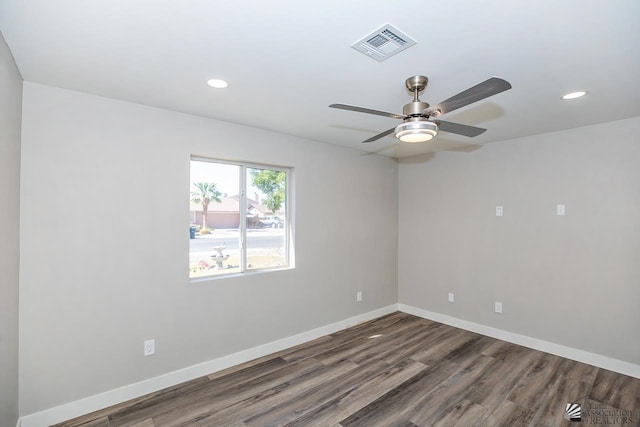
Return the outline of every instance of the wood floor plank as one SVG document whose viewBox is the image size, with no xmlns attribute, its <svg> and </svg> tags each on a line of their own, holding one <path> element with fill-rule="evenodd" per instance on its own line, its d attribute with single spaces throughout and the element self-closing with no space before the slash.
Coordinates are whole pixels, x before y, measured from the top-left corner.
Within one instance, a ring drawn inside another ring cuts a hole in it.
<svg viewBox="0 0 640 427">
<path fill-rule="evenodd" d="M 157 417 L 169 413 L 176 414 L 190 411 L 201 406 L 222 406 L 231 403 L 233 399 L 240 399 L 244 396 L 249 395 L 262 388 L 267 389 L 276 385 L 284 379 L 293 378 L 322 366 L 317 362 L 313 361 L 297 364 L 281 364 L 276 358 L 257 365 L 250 366 L 246 371 L 240 370 L 219 378 L 213 382 L 206 377 L 204 382 L 200 381 L 197 388 L 187 389 L 183 387 L 179 387 L 169 390 L 168 394 L 160 393 L 129 408 L 116 411 L 111 415 L 111 422 L 113 427 L 124 426 L 153 416 Z M 261 366 L 265 367 L 264 372 L 256 369 Z M 233 394 L 229 395 L 229 390 L 233 390 Z"/>
<path fill-rule="evenodd" d="M 350 375 L 340 377 L 328 382 L 321 383 L 297 395 L 294 401 L 280 401 L 262 411 L 245 419 L 245 424 L 249 427 L 254 427 L 278 425 L 283 425 L 291 422 L 320 406 L 337 394 L 351 391 L 357 387 L 357 385 L 370 380 L 383 371 L 389 368 L 387 364 L 381 361 L 374 361 L 365 366 L 361 366 Z"/>
<path fill-rule="evenodd" d="M 427 365 L 431 365 L 440 361 L 457 348 L 463 345 L 477 337 L 477 334 L 467 331 L 449 327 L 449 331 L 443 336 L 441 341 L 435 343 L 430 347 L 422 349 L 412 356 L 412 359 Z"/>
<path fill-rule="evenodd" d="M 392 345 L 395 340 L 402 339 L 406 333 L 417 328 L 421 323 L 419 319 L 408 319 L 403 322 L 399 322 L 389 326 L 372 330 L 371 332 L 375 332 L 368 336 L 364 335 L 359 336 L 352 340 L 349 340 L 338 346 L 326 352 L 313 356 L 318 360 L 327 365 L 355 357 L 358 352 L 365 351 L 382 346 Z M 375 335 L 381 335 L 388 338 L 381 340 L 370 339 L 370 337 Z"/>
<path fill-rule="evenodd" d="M 323 360 L 323 363 L 329 363 L 333 360 L 344 358 L 358 364 L 362 364 L 372 359 L 384 360 L 392 364 L 398 361 L 390 355 L 401 357 L 399 360 L 406 359 L 399 350 L 408 344 L 414 344 L 420 347 L 425 337 L 432 333 L 433 327 L 425 327 L 418 329 L 409 340 L 403 330 L 397 330 L 390 333 L 383 333 L 374 335 L 369 337 L 359 345 L 351 348 L 347 347 L 342 353 L 338 353 L 338 357 L 333 356 Z M 416 326 L 410 326 L 411 329 Z M 410 351 L 409 355 L 414 353 Z"/>
<path fill-rule="evenodd" d="M 314 359 L 305 359 L 305 360 L 288 365 L 280 370 L 221 390 L 217 388 L 214 393 L 206 393 L 191 397 L 190 401 L 176 408 L 162 408 L 161 412 L 153 417 L 155 423 L 162 425 L 175 425 L 207 419 L 213 414 L 253 402 L 260 401 L 270 396 L 279 394 L 282 390 L 315 377 L 321 377 L 332 370 Z M 339 368 L 332 374 L 337 375 L 342 373 L 344 366 Z M 355 368 L 351 364 L 348 368 Z"/>
<path fill-rule="evenodd" d="M 215 399 L 216 395 L 224 393 L 228 387 L 237 386 L 249 380 L 254 381 L 266 375 L 280 370 L 285 367 L 292 367 L 282 359 L 278 357 L 265 359 L 260 363 L 250 363 L 245 369 L 224 371 L 224 374 L 219 374 L 214 377 L 218 380 L 213 384 L 208 376 L 164 390 L 160 393 L 155 393 L 127 408 L 113 411 L 111 418 L 111 427 L 127 426 L 139 420 L 148 418 L 161 412 L 165 412 L 186 406 L 193 405 L 195 398 Z M 286 375 L 286 371 L 281 372 Z"/>
<path fill-rule="evenodd" d="M 278 371 L 288 366 L 293 366 L 278 356 L 277 358 L 269 359 L 257 364 L 251 365 L 245 368 L 222 375 L 208 376 L 209 381 L 215 381 L 216 387 L 222 388 L 227 386 L 236 385 L 243 382 L 261 377 L 270 373 Z"/>
<path fill-rule="evenodd" d="M 451 427 L 462 426 L 469 427 L 482 426 L 488 410 L 482 406 L 467 400 L 463 400 L 455 405 L 452 410 L 447 413 L 432 425 L 435 427 Z"/>
<path fill-rule="evenodd" d="M 133 413 L 136 419 L 141 420 L 145 418 L 144 413 L 149 407 L 167 402 L 171 402 L 173 397 L 177 395 L 191 395 L 196 390 L 203 388 L 211 382 L 205 377 L 202 377 L 189 381 L 125 402 L 79 417 L 57 424 L 51 427 L 71 427 L 84 426 L 84 424 L 93 420 L 106 419 L 106 427 L 111 425 L 109 419 L 116 414 L 122 414 Z"/>
<path fill-rule="evenodd" d="M 313 357 L 318 358 L 319 355 L 323 355 L 342 347 L 351 345 L 360 340 L 364 340 L 373 335 L 379 334 L 382 330 L 386 333 L 399 325 L 403 327 L 407 327 L 407 322 L 412 322 L 416 319 L 410 319 L 411 316 L 404 313 L 397 312 L 384 316 L 379 319 L 361 323 L 351 328 L 326 336 L 327 340 L 318 339 L 313 342 L 307 343 L 282 352 L 280 354 L 282 358 L 290 362 L 301 360 L 308 357 Z"/>
<path fill-rule="evenodd" d="M 110 427 L 110 423 L 109 418 L 108 416 L 104 416 L 93 420 L 91 420 L 85 423 L 77 424 L 77 426 L 82 427 Z"/>
<path fill-rule="evenodd" d="M 487 336 L 477 335 L 445 356 L 449 360 L 459 364 L 464 365 L 472 359 L 483 353 L 483 350 L 496 340 Z"/>
<path fill-rule="evenodd" d="M 350 337 L 356 339 L 365 335 L 370 334 L 381 328 L 384 328 L 400 322 L 411 320 L 416 317 L 409 314 L 401 312 L 394 312 L 375 319 L 363 322 L 346 329 L 341 330 L 329 335 L 331 338 L 338 338 L 345 336 L 349 339 Z"/>
<path fill-rule="evenodd" d="M 166 427 L 187 426 L 214 427 L 299 426 L 370 427 L 475 426 L 546 426 L 577 427 L 594 423 L 573 423 L 563 418 L 566 403 L 581 403 L 585 414 L 592 408 L 634 415 L 627 425 L 640 425 L 640 380 L 407 314 L 396 312 L 264 357 L 58 424 L 57 427 Z"/>
<path fill-rule="evenodd" d="M 484 421 L 484 425 L 491 426 L 500 426 L 519 427 L 530 426 L 530 423 L 535 413 L 534 410 L 518 405 L 508 400 L 504 400 Z"/>
<path fill-rule="evenodd" d="M 427 366 L 412 360 L 407 360 L 383 371 L 369 381 L 363 382 L 353 388 L 337 393 L 330 399 L 323 402 L 312 411 L 310 411 L 287 424 L 288 427 L 303 426 L 334 425 L 351 414 L 358 411 L 395 387 L 424 370 Z"/>
<path fill-rule="evenodd" d="M 445 359 L 437 364 L 422 371 L 408 380 L 386 393 L 382 396 L 340 422 L 344 427 L 359 426 L 391 425 L 395 423 L 410 422 L 409 418 L 413 413 L 413 409 L 418 403 L 424 394 L 434 389 L 461 369 L 458 365 Z"/>
<path fill-rule="evenodd" d="M 386 347 L 380 344 L 375 352 L 375 357 L 392 364 L 405 360 L 413 355 L 421 349 L 427 348 L 435 342 L 442 333 L 442 329 L 446 330 L 445 325 L 435 323 L 413 329 L 410 335 L 401 334 L 395 339 L 391 339 L 387 336 L 382 336 L 375 339 L 385 341 Z M 358 362 L 353 356 L 351 360 Z"/>
<path fill-rule="evenodd" d="M 588 397 L 595 401 L 601 402 L 612 407 L 619 408 L 630 408 L 640 413 L 640 379 L 618 374 L 608 370 L 600 369 L 597 372 L 594 384 Z"/>
<path fill-rule="evenodd" d="M 286 349 L 279 352 L 261 357 L 248 362 L 215 372 L 207 376 L 210 380 L 214 380 L 218 378 L 228 376 L 239 371 L 244 371 L 257 365 L 261 365 L 268 364 L 277 359 L 284 361 L 283 356 L 294 350 L 292 349 Z M 296 347 L 299 351 L 309 346 L 326 344 L 327 341 L 331 341 L 330 336 L 324 336 L 308 342 Z"/>
<path fill-rule="evenodd" d="M 594 377 L 588 374 L 593 368 L 588 365 L 566 359 L 564 359 L 559 378 L 553 386 L 548 389 L 548 394 L 543 404 L 539 406 L 532 420 L 533 425 L 562 425 L 564 416 L 562 409 L 569 403 L 582 403 L 590 393 L 593 384 L 588 381 Z"/>
<path fill-rule="evenodd" d="M 374 319 L 369 321 L 363 322 L 354 326 L 328 335 L 337 342 L 342 343 L 352 340 L 356 340 L 376 334 L 381 330 L 391 328 L 395 325 L 401 325 L 415 321 L 414 316 L 399 312 L 395 312 L 384 316 L 378 319 Z"/>
<path fill-rule="evenodd" d="M 254 394 L 280 386 L 283 382 L 287 382 L 324 368 L 319 362 L 309 359 L 299 363 L 287 364 L 280 369 L 256 375 L 234 383 L 225 382 L 225 377 L 215 381 L 208 381 L 208 386 L 184 393 L 169 396 L 164 400 L 150 402 L 142 407 L 138 407 L 131 411 L 121 410 L 112 414 L 111 418 L 113 426 L 125 426 L 136 421 L 152 416 L 157 425 L 169 425 L 181 422 L 183 417 L 187 421 L 192 418 L 196 418 L 198 414 L 225 407 Z"/>
<path fill-rule="evenodd" d="M 437 323 L 428 328 L 424 328 L 424 332 L 417 331 L 410 338 L 405 340 L 398 346 L 386 352 L 380 353 L 379 357 L 388 363 L 393 364 L 411 358 L 419 351 L 430 348 L 436 343 L 441 340 L 444 335 L 452 329 L 442 324 Z"/>
<path fill-rule="evenodd" d="M 463 401 L 467 390 L 482 376 L 486 369 L 495 363 L 495 359 L 480 354 L 473 358 L 467 358 L 464 365 L 453 375 L 438 385 L 438 387 L 425 394 L 410 411 L 411 415 L 410 420 L 418 425 L 433 425 L 453 410 L 459 402 Z"/>
<path fill-rule="evenodd" d="M 511 401 L 524 407 L 538 407 L 542 402 L 546 395 L 546 390 L 554 384 L 560 374 L 560 369 L 565 359 L 551 354 L 544 354 L 542 358 L 529 369 L 507 397 Z"/>
<path fill-rule="evenodd" d="M 543 357 L 544 353 L 532 351 L 516 345 L 509 344 L 509 346 L 501 346 L 498 351 L 488 351 L 483 352 L 484 356 L 490 353 L 495 362 L 475 384 L 466 393 L 465 398 L 484 407 L 490 413 L 498 407 L 507 397 L 512 391 L 525 373 L 540 359 Z M 492 345 L 493 350 L 497 350 L 496 346 Z"/>
<path fill-rule="evenodd" d="M 235 403 L 220 410 L 208 410 L 205 416 L 199 415 L 196 420 L 202 424 L 214 426 L 226 425 L 237 419 L 246 420 L 254 414 L 261 413 L 283 401 L 295 403 L 300 395 L 320 384 L 332 382 L 343 376 L 352 374 L 360 367 L 352 362 L 345 361 L 339 363 L 332 367 L 325 367 L 313 373 L 282 384 L 280 387 L 268 390 Z"/>
<path fill-rule="evenodd" d="M 147 419 L 140 422 L 133 424 L 132 424 L 128 427 L 155 427 L 155 425 L 152 419 Z"/>
</svg>

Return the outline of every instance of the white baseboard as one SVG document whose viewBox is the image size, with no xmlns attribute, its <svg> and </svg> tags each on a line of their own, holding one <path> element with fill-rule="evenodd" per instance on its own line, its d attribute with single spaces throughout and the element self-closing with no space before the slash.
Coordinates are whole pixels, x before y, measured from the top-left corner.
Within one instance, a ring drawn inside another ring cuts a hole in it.
<svg viewBox="0 0 640 427">
<path fill-rule="evenodd" d="M 172 386 L 197 378 L 264 356 L 289 348 L 341 330 L 359 323 L 398 311 L 398 304 L 393 304 L 388 306 L 318 328 L 209 361 L 172 372 L 82 399 L 21 417 L 18 421 L 17 427 L 42 427 L 57 423 L 92 412 Z"/>
<path fill-rule="evenodd" d="M 398 304 L 398 309 L 403 312 L 477 333 L 530 348 L 609 370 L 640 379 L 640 365 L 569 347 L 543 340 L 464 320 L 403 304 Z"/>
</svg>

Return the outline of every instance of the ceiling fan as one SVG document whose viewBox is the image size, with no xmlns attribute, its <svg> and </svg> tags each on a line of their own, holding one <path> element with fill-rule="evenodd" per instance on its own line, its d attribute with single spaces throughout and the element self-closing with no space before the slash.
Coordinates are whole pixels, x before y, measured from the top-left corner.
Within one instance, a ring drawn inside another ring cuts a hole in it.
<svg viewBox="0 0 640 427">
<path fill-rule="evenodd" d="M 412 143 L 429 141 L 436 136 L 439 130 L 469 137 L 474 137 L 484 133 L 486 129 L 437 119 L 439 116 L 507 90 L 512 88 L 510 83 L 498 77 L 493 77 L 470 88 L 434 106 L 419 100 L 419 94 L 427 87 L 428 77 L 417 75 L 408 78 L 405 83 L 406 88 L 413 93 L 413 101 L 403 106 L 403 114 L 398 114 L 343 104 L 332 104 L 328 107 L 389 117 L 404 120 L 401 124 L 378 134 L 361 142 L 366 143 L 375 141 L 392 133 L 401 141 Z"/>
</svg>

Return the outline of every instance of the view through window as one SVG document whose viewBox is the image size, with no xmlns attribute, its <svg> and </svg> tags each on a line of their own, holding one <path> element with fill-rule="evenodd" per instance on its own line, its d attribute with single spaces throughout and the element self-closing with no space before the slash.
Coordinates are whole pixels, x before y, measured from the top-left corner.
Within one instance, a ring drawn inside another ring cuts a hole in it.
<svg viewBox="0 0 640 427">
<path fill-rule="evenodd" d="M 288 169 L 268 166 L 224 162 L 194 157 L 191 161 L 190 184 L 190 213 L 191 217 L 190 236 L 189 278 L 198 278 L 257 270 L 289 267 L 289 220 L 287 212 Z"/>
</svg>

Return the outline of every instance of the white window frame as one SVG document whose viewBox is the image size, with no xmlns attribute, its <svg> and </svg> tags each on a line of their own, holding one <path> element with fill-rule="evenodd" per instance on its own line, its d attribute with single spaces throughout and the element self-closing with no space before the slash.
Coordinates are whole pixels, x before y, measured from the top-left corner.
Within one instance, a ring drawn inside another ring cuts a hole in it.
<svg viewBox="0 0 640 427">
<path fill-rule="evenodd" d="M 293 210 L 291 206 L 292 202 L 292 190 L 291 179 L 293 168 L 289 167 L 257 163 L 226 160 L 192 155 L 189 162 L 194 161 L 231 165 L 239 167 L 239 209 L 240 213 L 239 224 L 240 271 L 222 274 L 208 275 L 208 276 L 189 278 L 190 282 L 194 283 L 231 277 L 236 276 L 291 269 L 293 268 L 293 258 L 291 252 L 292 219 L 291 214 Z M 265 169 L 285 172 L 285 222 L 284 226 L 285 236 L 285 257 L 287 261 L 287 265 L 265 268 L 257 268 L 247 269 L 246 243 L 247 223 L 246 219 L 247 205 L 247 197 L 246 193 L 248 169 Z"/>
</svg>

